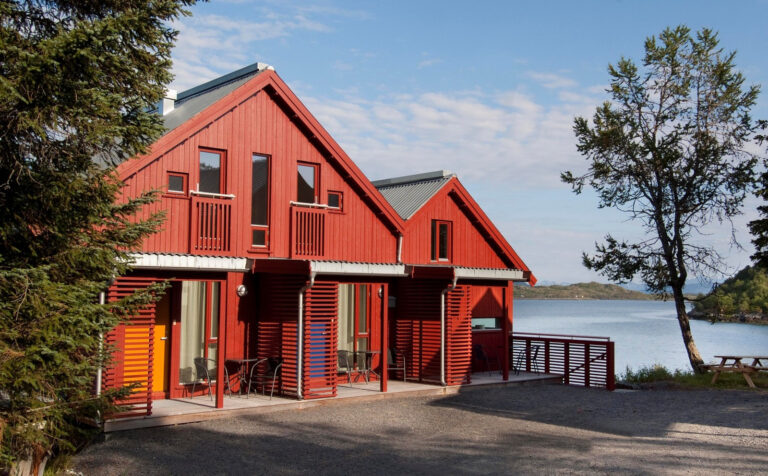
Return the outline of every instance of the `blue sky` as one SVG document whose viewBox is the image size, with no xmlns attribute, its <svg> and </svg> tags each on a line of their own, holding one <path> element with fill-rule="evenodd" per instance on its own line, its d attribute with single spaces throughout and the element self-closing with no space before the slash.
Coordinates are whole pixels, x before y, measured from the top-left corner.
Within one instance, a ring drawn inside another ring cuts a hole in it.
<svg viewBox="0 0 768 476">
<path fill-rule="evenodd" d="M 583 171 L 587 162 L 576 152 L 571 128 L 575 115 L 591 116 L 596 105 L 607 99 L 607 65 L 623 57 L 641 59 L 644 39 L 670 26 L 685 24 L 695 30 L 706 26 L 719 32 L 722 48 L 737 51 L 736 63 L 750 84 L 768 84 L 768 29 L 768 1 L 625 1 L 533 2 L 371 1 L 339 2 L 216 0 L 196 6 L 174 26 L 181 31 L 174 52 L 174 89 L 183 90 L 257 61 L 270 63 L 371 180 L 440 169 L 453 170 L 540 280 L 557 282 L 606 281 L 581 266 L 581 255 L 609 232 L 618 237 L 638 238 L 640 227 L 615 210 L 598 210 L 593 194 L 574 195 L 558 180 L 561 170 Z M 705 238 L 727 257 L 728 274 L 749 263 L 751 249 L 745 223 L 755 216 L 756 201 L 750 200 L 735 224 L 745 251 L 729 246 L 730 227 L 712 227 Z M 768 85 L 752 112 L 755 117 L 768 119 Z"/>
</svg>

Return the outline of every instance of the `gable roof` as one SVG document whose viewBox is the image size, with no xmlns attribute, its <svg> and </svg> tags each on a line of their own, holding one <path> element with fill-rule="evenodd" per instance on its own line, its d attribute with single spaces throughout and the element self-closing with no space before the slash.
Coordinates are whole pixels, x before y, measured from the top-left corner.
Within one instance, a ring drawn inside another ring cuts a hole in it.
<svg viewBox="0 0 768 476">
<path fill-rule="evenodd" d="M 456 175 L 446 170 L 437 171 L 374 181 L 372 183 L 395 210 L 403 220 L 407 220 L 411 217 L 425 204 L 446 184 Z"/>
<path fill-rule="evenodd" d="M 444 170 L 380 180 L 372 182 L 398 213 L 403 220 L 409 220 L 419 212 L 426 203 L 446 188 L 446 193 L 455 200 L 460 209 L 466 214 L 470 221 L 479 229 L 495 250 L 511 268 L 523 271 L 525 279 L 533 286 L 536 282 L 536 278 L 493 223 L 474 200 L 460 182 L 454 173 Z"/>
<path fill-rule="evenodd" d="M 164 125 L 166 129 L 166 133 L 176 128 L 244 84 L 252 78 L 263 71 L 274 68 L 263 63 L 256 63 L 182 92 L 177 95 L 173 110 L 163 116 Z"/>
<path fill-rule="evenodd" d="M 333 166 L 337 168 L 343 177 L 394 234 L 403 234 L 404 222 L 358 167 L 283 81 L 272 68 L 261 63 L 257 63 L 182 93 L 178 96 L 177 103 L 181 102 L 178 113 L 168 125 L 180 122 L 149 147 L 145 154 L 118 165 L 118 174 L 124 179 L 145 167 L 152 161 L 173 148 L 248 98 L 262 92 L 269 95 L 308 139 Z M 167 116 L 174 115 L 172 110 Z M 188 107 L 184 108 L 185 101 Z"/>
</svg>

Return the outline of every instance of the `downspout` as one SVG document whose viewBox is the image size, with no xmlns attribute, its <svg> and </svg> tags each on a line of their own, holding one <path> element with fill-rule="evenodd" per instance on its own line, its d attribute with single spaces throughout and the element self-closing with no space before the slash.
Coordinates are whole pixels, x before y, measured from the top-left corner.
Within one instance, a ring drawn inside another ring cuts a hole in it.
<svg viewBox="0 0 768 476">
<path fill-rule="evenodd" d="M 402 263 L 402 250 L 403 236 L 402 234 L 398 234 L 397 241 L 397 262 L 398 264 Z"/>
<path fill-rule="evenodd" d="M 440 326 L 440 381 L 442 386 L 447 386 L 445 375 L 445 298 L 447 293 L 455 289 L 458 277 L 454 268 L 454 274 L 452 282 L 448 287 L 441 292 Z"/>
<path fill-rule="evenodd" d="M 96 396 L 100 396 L 102 389 L 102 366 L 100 363 L 96 373 Z M 103 349 L 103 333 L 99 332 L 98 337 L 99 341 L 98 347 L 99 355 L 100 360 L 102 355 Z M 106 302 L 106 295 L 104 291 L 99 293 L 99 304 L 103 306 Z"/>
<path fill-rule="evenodd" d="M 313 286 L 315 281 L 316 273 L 310 269 L 309 283 L 300 289 L 298 297 L 298 327 L 297 332 L 298 336 L 297 351 L 297 395 L 299 400 L 303 400 L 302 389 L 303 355 L 303 337 L 304 305 L 304 298 L 305 292 Z"/>
</svg>

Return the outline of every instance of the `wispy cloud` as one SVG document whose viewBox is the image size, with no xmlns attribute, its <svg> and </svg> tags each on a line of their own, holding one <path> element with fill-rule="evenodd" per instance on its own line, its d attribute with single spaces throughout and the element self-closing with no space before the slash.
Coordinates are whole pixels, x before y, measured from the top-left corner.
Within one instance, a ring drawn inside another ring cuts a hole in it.
<svg viewBox="0 0 768 476">
<path fill-rule="evenodd" d="M 442 63 L 443 61 L 442 59 L 434 58 L 430 58 L 422 60 L 418 63 L 417 67 L 418 69 L 422 69 L 431 66 Z"/>
<path fill-rule="evenodd" d="M 281 13 L 264 9 L 259 16 L 260 21 L 252 21 L 210 14 L 202 14 L 177 20 L 173 25 L 179 32 L 173 55 L 174 63 L 173 72 L 175 76 L 173 87 L 182 90 L 264 58 L 252 55 L 259 49 L 259 42 L 287 37 L 302 30 L 322 34 L 333 30 L 328 24 L 312 17 L 313 10 L 304 8 Z"/>
<path fill-rule="evenodd" d="M 590 115 L 600 98 L 589 99 L 587 91 L 561 95 L 555 104 L 546 103 L 517 90 L 492 93 L 472 92 L 430 92 L 417 95 L 392 95 L 371 100 L 358 97 L 331 98 L 314 95 L 302 98 L 320 121 L 372 179 L 439 169 L 450 169 L 458 173 L 464 180 L 514 184 L 518 188 L 559 186 L 559 172 L 568 169 L 579 169 L 583 161 L 575 150 L 572 123 L 575 115 Z"/>
<path fill-rule="evenodd" d="M 549 89 L 554 89 L 573 88 L 577 86 L 577 83 L 573 80 L 567 77 L 558 74 L 552 73 L 529 71 L 526 76 L 538 82 L 542 86 Z"/>
</svg>

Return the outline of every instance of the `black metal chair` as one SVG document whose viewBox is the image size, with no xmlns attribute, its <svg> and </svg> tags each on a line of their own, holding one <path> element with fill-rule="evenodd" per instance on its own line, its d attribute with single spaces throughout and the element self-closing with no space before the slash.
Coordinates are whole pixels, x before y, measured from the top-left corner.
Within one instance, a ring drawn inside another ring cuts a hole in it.
<svg viewBox="0 0 768 476">
<path fill-rule="evenodd" d="M 361 374 L 364 376 L 366 383 L 368 383 L 370 379 L 370 371 L 371 373 L 369 358 L 369 354 L 364 351 L 356 351 L 355 356 L 356 364 L 358 375 Z"/>
<path fill-rule="evenodd" d="M 484 363 L 486 372 L 491 373 L 491 361 L 493 361 L 495 365 L 500 368 L 499 361 L 496 356 L 490 356 L 485 350 L 484 346 L 481 344 L 473 344 L 473 357 L 478 360 Z"/>
<path fill-rule="evenodd" d="M 196 385 L 198 380 L 202 379 L 207 385 L 209 397 L 213 400 L 211 389 L 212 384 L 216 384 L 216 380 L 215 376 L 217 375 L 216 361 L 212 359 L 208 359 L 201 357 L 197 357 L 193 359 L 196 372 L 196 378 L 193 382 L 192 392 L 191 396 L 194 397 Z M 231 390 L 229 384 L 229 376 L 226 367 L 224 367 L 225 379 L 228 392 L 231 394 Z M 208 366 L 212 363 L 212 367 Z M 214 378 L 211 377 L 212 374 Z"/>
<path fill-rule="evenodd" d="M 282 358 L 276 357 L 270 357 L 266 359 L 266 366 L 263 372 L 257 370 L 256 376 L 251 375 L 249 385 L 249 387 L 255 383 L 257 390 L 260 386 L 262 390 L 262 395 L 265 395 L 266 388 L 271 376 L 271 384 L 270 399 L 272 399 L 275 387 L 276 378 L 281 369 L 283 362 Z M 253 368 L 263 367 L 259 365 Z"/>
<path fill-rule="evenodd" d="M 337 366 L 338 368 L 337 373 L 339 374 L 346 373 L 348 381 L 348 383 L 352 384 L 351 373 L 353 370 L 353 366 L 350 357 L 350 351 L 346 350 L 337 350 Z"/>
<path fill-rule="evenodd" d="M 388 371 L 397 370 L 402 370 L 403 374 L 403 381 L 406 382 L 407 381 L 406 368 L 406 359 L 404 354 L 397 349 L 389 348 L 387 354 L 387 367 Z"/>
<path fill-rule="evenodd" d="M 536 368 L 536 373 L 540 373 L 537 360 L 540 347 L 539 345 L 531 345 L 531 368 Z M 526 362 L 522 360 L 526 357 L 526 350 L 525 348 L 518 351 L 518 353 L 515 366 L 513 365 L 516 375 L 520 373 L 521 367 L 521 360 L 524 367 Z"/>
</svg>

